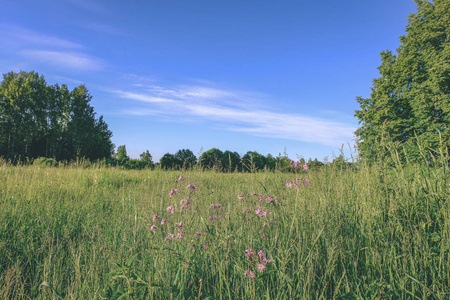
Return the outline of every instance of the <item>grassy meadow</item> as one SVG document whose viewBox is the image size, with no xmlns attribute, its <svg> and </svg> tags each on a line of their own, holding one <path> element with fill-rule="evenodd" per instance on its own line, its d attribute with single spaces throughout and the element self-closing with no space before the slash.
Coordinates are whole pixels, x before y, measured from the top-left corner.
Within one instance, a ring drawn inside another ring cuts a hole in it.
<svg viewBox="0 0 450 300">
<path fill-rule="evenodd" d="M 443 159 L 436 161 L 423 159 L 422 163 L 403 163 L 394 160 L 370 166 L 360 162 L 349 168 L 327 165 L 319 169 L 288 173 L 277 172 L 230 173 L 196 170 L 174 171 L 149 170 L 133 171 L 94 165 L 87 167 L 73 165 L 62 167 L 0 165 L 0 299 L 314 299 L 450 299 L 450 223 L 448 162 Z"/>
</svg>

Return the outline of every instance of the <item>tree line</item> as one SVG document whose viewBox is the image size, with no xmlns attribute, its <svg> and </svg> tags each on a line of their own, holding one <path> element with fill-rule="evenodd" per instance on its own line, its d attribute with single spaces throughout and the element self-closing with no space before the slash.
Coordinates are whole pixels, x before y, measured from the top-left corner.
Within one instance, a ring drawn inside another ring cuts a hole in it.
<svg viewBox="0 0 450 300">
<path fill-rule="evenodd" d="M 22 71 L 18 73 L 10 72 L 3 75 L 3 79 L 0 84 L 0 156 L 7 159 L 19 159 L 43 157 L 52 158 L 60 161 L 65 160 L 69 161 L 81 158 L 92 160 L 111 157 L 115 147 L 111 141 L 112 134 L 102 116 L 97 118 L 93 108 L 90 104 L 92 97 L 84 85 L 79 86 L 70 91 L 65 84 L 48 85 L 43 76 L 33 71 L 29 72 Z"/>
<path fill-rule="evenodd" d="M 317 168 L 325 164 L 316 158 L 314 160 L 310 159 L 307 161 L 302 158 L 295 162 L 289 158 L 286 154 L 275 157 L 270 154 L 265 156 L 255 151 L 249 151 L 243 155 L 228 150 L 223 152 L 215 147 L 200 154 L 198 159 L 190 149 L 179 149 L 175 154 L 168 153 L 164 154 L 158 162 L 153 162 L 152 157 L 148 150 L 144 152 L 140 155 L 140 159 L 132 159 L 127 155 L 126 146 L 124 145 L 118 147 L 113 160 L 108 162 L 129 169 L 134 169 L 153 168 L 158 167 L 165 170 L 176 170 L 196 168 L 209 169 L 224 172 L 250 172 L 266 170 L 272 171 L 276 170 L 287 171 L 291 171 L 300 170 L 302 165 L 307 164 L 309 168 Z M 345 162 L 342 155 L 333 159 L 333 163 Z"/>
</svg>

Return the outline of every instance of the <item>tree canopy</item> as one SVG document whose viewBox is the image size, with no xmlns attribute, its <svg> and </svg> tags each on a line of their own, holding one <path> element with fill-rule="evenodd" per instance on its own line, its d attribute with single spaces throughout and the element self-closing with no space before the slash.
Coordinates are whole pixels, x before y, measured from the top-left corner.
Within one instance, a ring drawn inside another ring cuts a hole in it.
<svg viewBox="0 0 450 300">
<path fill-rule="evenodd" d="M 417 137 L 421 145 L 425 145 L 429 151 L 437 150 L 441 143 L 448 148 L 450 144 L 449 136 L 450 132 L 450 48 L 449 44 L 450 24 L 450 0 L 435 0 L 431 2 L 423 0 L 416 0 L 417 6 L 417 12 L 408 16 L 407 35 L 400 37 L 401 45 L 397 50 L 396 56 L 389 51 L 385 51 L 381 53 L 382 64 L 378 68 L 382 77 L 374 79 L 371 96 L 367 98 L 357 97 L 361 109 L 356 111 L 355 115 L 358 119 L 361 126 L 356 132 L 359 151 L 362 156 L 373 161 L 382 150 L 379 145 L 385 138 L 409 148 L 413 153 L 417 151 L 411 138 Z"/>
<path fill-rule="evenodd" d="M 29 72 L 22 71 L 18 73 L 10 72 L 3 75 L 3 79 L 0 83 L 0 155 L 7 158 L 19 157 L 47 157 L 59 160 L 70 160 L 78 158 L 98 159 L 111 157 L 114 147 L 111 141 L 112 133 L 101 116 L 97 120 L 93 107 L 89 104 L 92 98 L 85 86 L 81 85 L 70 91 L 66 85 L 48 85 L 43 76 L 33 71 Z"/>
</svg>

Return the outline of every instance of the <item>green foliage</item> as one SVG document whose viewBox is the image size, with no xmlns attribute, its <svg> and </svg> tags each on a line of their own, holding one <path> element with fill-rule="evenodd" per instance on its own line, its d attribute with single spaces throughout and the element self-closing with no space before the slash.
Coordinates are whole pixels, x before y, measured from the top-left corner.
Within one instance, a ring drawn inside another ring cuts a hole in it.
<svg viewBox="0 0 450 300">
<path fill-rule="evenodd" d="M 13 158 L 20 156 L 22 158 L 50 157 L 59 160 L 73 160 L 84 157 L 91 160 L 111 157 L 113 146 L 111 139 L 112 134 L 102 116 L 96 119 L 94 109 L 90 106 L 91 96 L 85 86 L 81 85 L 69 91 L 66 85 L 47 85 L 43 76 L 33 71 L 29 72 L 22 71 L 18 73 L 10 72 L 3 75 L 3 79 L 0 83 L 0 157 Z"/>
<path fill-rule="evenodd" d="M 241 160 L 240 155 L 236 152 L 232 152 L 228 150 L 224 151 L 221 159 L 220 164 L 222 167 L 223 171 L 228 172 L 240 171 L 241 169 Z"/>
<path fill-rule="evenodd" d="M 258 170 L 262 170 L 265 168 L 266 162 L 266 158 L 262 155 L 255 151 L 248 151 L 242 158 L 242 160 L 243 170 L 248 172 Z"/>
<path fill-rule="evenodd" d="M 197 159 L 196 157 L 191 150 L 187 149 L 182 149 L 178 151 L 174 154 L 174 159 L 178 168 L 184 168 L 182 169 L 191 168 L 197 163 Z"/>
<path fill-rule="evenodd" d="M 223 156 L 224 155 L 222 151 L 216 148 L 213 148 L 205 152 L 200 156 L 199 161 L 204 168 L 206 168 L 211 169 L 215 167 L 220 170 L 221 170 L 222 166 L 221 164 Z"/>
<path fill-rule="evenodd" d="M 140 157 L 141 160 L 147 162 L 152 163 L 152 156 L 147 149 L 146 151 L 141 154 Z"/>
<path fill-rule="evenodd" d="M 448 148 L 450 144 L 450 47 L 449 42 L 450 22 L 450 0 L 436 0 L 432 2 L 417 0 L 417 12 L 409 16 L 407 28 L 407 35 L 400 38 L 402 44 L 397 50 L 397 55 L 393 55 L 390 51 L 381 52 L 382 64 L 378 67 L 381 77 L 374 80 L 370 98 L 356 98 L 361 108 L 355 115 L 358 119 L 361 126 L 356 132 L 360 154 L 373 162 L 377 159 L 383 159 L 386 149 L 383 145 L 390 141 L 401 144 L 410 151 L 414 151 L 413 156 L 417 158 L 419 151 L 415 142 L 410 142 L 411 138 L 415 137 L 431 151 L 437 151 L 441 142 Z M 439 131 L 443 139 L 439 141 Z"/>
<path fill-rule="evenodd" d="M 120 165 L 124 163 L 130 159 L 128 155 L 127 154 L 126 145 L 122 145 L 117 148 L 117 159 Z"/>
</svg>

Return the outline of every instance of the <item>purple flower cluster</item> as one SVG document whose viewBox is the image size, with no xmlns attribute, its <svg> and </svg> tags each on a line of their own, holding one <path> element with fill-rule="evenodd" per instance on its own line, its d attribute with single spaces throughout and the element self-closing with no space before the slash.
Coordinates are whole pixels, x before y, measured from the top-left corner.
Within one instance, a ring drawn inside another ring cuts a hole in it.
<svg viewBox="0 0 450 300">
<path fill-rule="evenodd" d="M 263 210 L 262 207 L 258 206 L 257 206 L 255 210 L 255 214 L 260 217 L 266 217 L 267 215 L 268 210 Z"/>
<path fill-rule="evenodd" d="M 310 185 L 308 184 L 310 183 L 308 178 L 301 179 L 297 178 L 294 180 L 291 181 L 293 182 L 286 182 L 286 187 L 289 188 L 300 188 L 300 184 L 302 183 L 306 186 Z"/>
<path fill-rule="evenodd" d="M 256 264 L 257 268 L 260 273 L 263 273 L 267 263 L 272 263 L 272 260 L 268 259 L 263 251 L 261 249 L 257 254 L 250 248 L 245 250 L 245 255 L 247 260 L 252 262 Z M 255 278 L 255 273 L 248 269 L 244 271 L 244 276 L 248 276 L 251 278 Z"/>
<path fill-rule="evenodd" d="M 309 165 L 306 163 L 302 164 L 298 161 L 291 161 L 290 163 L 291 165 L 294 169 L 299 168 L 303 168 L 303 170 L 307 171 L 309 169 Z"/>
<path fill-rule="evenodd" d="M 220 204 L 211 204 L 210 207 L 211 210 L 218 209 L 220 210 L 222 207 L 222 205 Z"/>
</svg>

